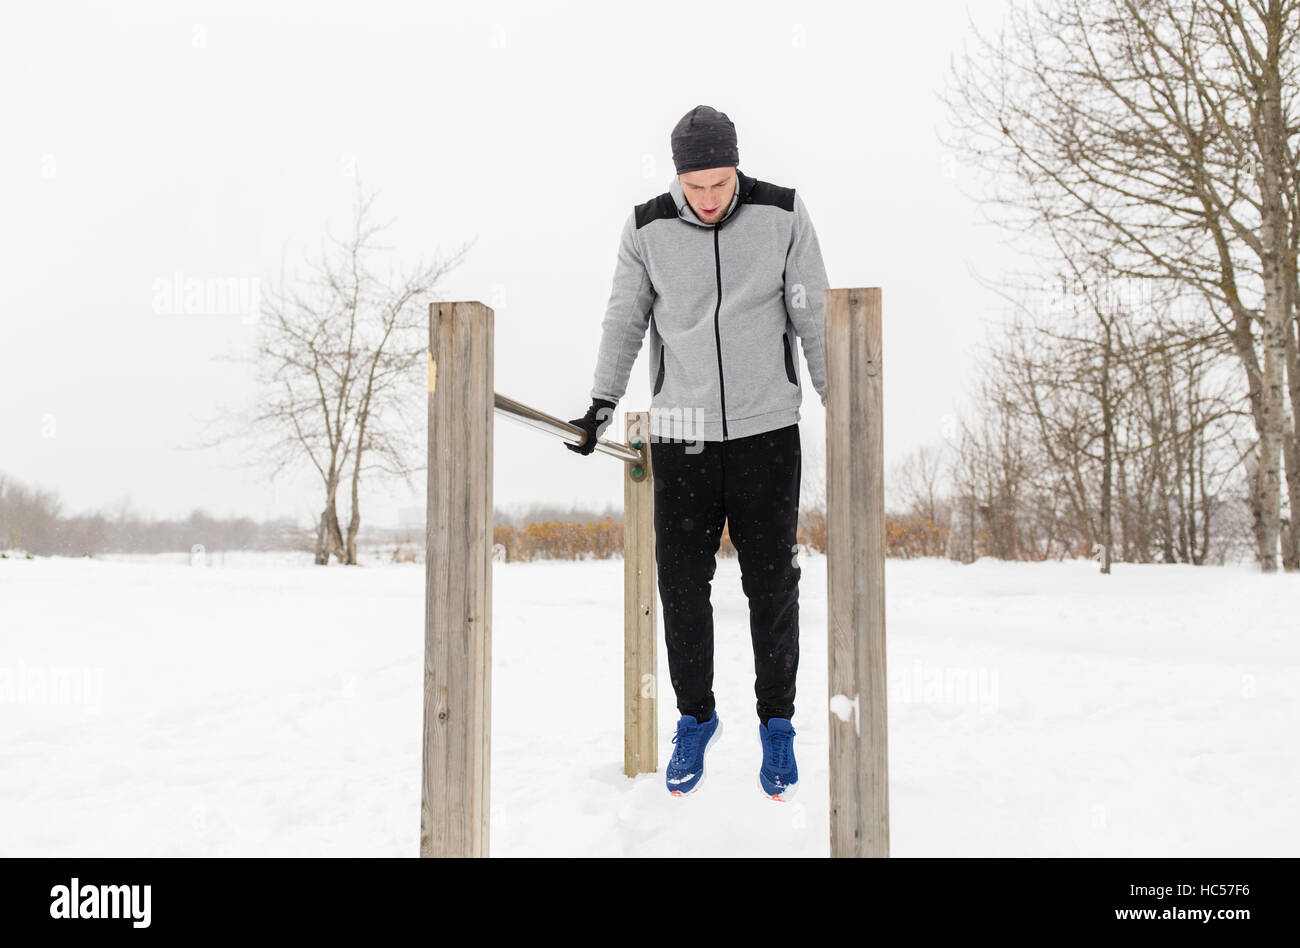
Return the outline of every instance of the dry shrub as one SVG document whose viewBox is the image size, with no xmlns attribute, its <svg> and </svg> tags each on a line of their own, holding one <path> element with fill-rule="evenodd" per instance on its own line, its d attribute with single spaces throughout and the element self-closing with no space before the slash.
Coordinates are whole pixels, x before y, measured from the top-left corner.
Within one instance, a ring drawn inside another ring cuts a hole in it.
<svg viewBox="0 0 1300 948">
<path fill-rule="evenodd" d="M 918 514 L 913 514 L 895 518 L 885 517 L 886 556 L 906 559 L 930 556 L 943 556 L 947 545 L 947 538 L 944 531 L 929 518 Z"/>
<path fill-rule="evenodd" d="M 607 559 L 621 556 L 623 547 L 623 525 L 607 515 L 604 519 L 584 522 L 546 520 L 517 527 L 506 525 L 495 525 L 493 543 L 504 550 L 506 562 L 525 562 L 550 559 Z M 948 532 L 926 517 L 917 514 L 885 517 L 886 551 L 888 557 L 909 558 L 944 555 L 949 542 Z M 826 517 L 823 507 L 811 507 L 800 510 L 796 541 L 807 552 L 826 553 Z M 729 534 L 729 525 L 724 524 L 717 556 L 730 558 L 738 555 Z M 399 552 L 405 557 L 406 549 L 400 548 L 394 555 L 394 562 L 416 562 L 414 558 L 399 558 Z"/>
<path fill-rule="evenodd" d="M 621 555 L 623 547 L 623 525 L 608 516 L 600 520 L 584 522 L 553 520 L 530 523 L 520 527 L 498 526 L 494 527 L 494 543 L 499 544 L 505 549 L 507 562 L 525 562 L 542 559 L 606 559 Z"/>
<path fill-rule="evenodd" d="M 826 549 L 826 523 L 825 510 L 820 507 L 809 507 L 800 512 L 797 540 L 799 544 L 814 552 L 824 553 Z"/>
</svg>

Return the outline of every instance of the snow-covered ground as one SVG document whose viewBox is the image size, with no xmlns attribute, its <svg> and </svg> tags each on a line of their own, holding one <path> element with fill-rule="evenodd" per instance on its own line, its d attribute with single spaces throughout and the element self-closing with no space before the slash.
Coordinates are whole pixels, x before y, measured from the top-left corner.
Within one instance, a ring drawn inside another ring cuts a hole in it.
<svg viewBox="0 0 1300 948">
<path fill-rule="evenodd" d="M 0 855 L 418 855 L 424 567 L 399 565 L 319 569 L 297 556 L 229 554 L 202 569 L 186 557 L 0 560 Z M 891 830 L 893 855 L 1299 855 L 1300 576 L 1262 576 L 1247 568 L 1116 566 L 1113 577 L 1099 577 L 1094 563 L 961 565 L 929 560 L 887 564 Z M 707 782 L 692 798 L 668 797 L 661 778 L 676 717 L 661 644 L 660 773 L 629 780 L 622 776 L 622 566 L 619 561 L 495 565 L 491 850 L 494 855 L 827 855 L 825 559 L 804 558 L 797 748 L 803 784 L 792 803 L 766 801 L 757 789 L 758 747 L 747 614 L 736 560 L 720 560 L 714 591 L 718 663 L 715 688 L 726 733 L 710 752 Z"/>
</svg>

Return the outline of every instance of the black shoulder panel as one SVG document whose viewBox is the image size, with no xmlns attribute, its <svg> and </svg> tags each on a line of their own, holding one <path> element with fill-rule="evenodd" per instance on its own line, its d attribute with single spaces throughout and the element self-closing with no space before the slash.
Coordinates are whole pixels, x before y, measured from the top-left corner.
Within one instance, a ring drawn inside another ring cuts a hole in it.
<svg viewBox="0 0 1300 948">
<path fill-rule="evenodd" d="M 749 179 L 752 183 L 744 193 L 746 203 L 776 206 L 788 212 L 793 212 L 795 204 L 795 189 L 782 187 L 761 180 Z"/>
<path fill-rule="evenodd" d="M 678 214 L 671 193 L 665 192 L 647 202 L 636 206 L 635 211 L 636 229 L 640 229 L 655 220 L 666 218 L 676 218 Z"/>
</svg>

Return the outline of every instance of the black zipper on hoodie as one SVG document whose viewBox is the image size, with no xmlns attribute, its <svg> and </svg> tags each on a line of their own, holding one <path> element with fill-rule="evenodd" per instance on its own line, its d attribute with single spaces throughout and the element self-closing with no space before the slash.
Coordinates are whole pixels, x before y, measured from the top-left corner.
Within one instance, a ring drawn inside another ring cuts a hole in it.
<svg viewBox="0 0 1300 948">
<path fill-rule="evenodd" d="M 717 347 L 717 352 L 722 421 L 723 441 L 727 440 L 727 427 L 725 405 L 725 389 L 723 377 L 723 368 L 720 335 L 720 323 L 719 318 L 722 295 L 722 287 L 720 261 L 719 234 L 723 221 L 719 221 L 714 227 L 715 268 L 717 279 L 717 302 L 715 308 L 715 339 Z"/>
</svg>

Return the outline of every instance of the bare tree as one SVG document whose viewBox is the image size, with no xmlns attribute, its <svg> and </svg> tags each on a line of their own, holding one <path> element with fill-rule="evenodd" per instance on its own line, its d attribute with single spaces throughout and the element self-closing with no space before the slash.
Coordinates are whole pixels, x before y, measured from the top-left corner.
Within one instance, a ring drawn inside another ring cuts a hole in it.
<svg viewBox="0 0 1300 948">
<path fill-rule="evenodd" d="M 916 548 L 916 556 L 939 556 L 947 553 L 950 540 L 952 510 L 948 495 L 950 474 L 949 467 L 949 452 L 943 443 L 922 445 L 896 465 L 888 481 L 893 500 L 902 507 L 901 517 L 910 527 Z"/>
<path fill-rule="evenodd" d="M 1044 487 L 1042 447 L 1015 403 L 1017 397 L 1009 375 L 994 357 L 981 362 L 974 412 L 961 420 L 952 479 L 955 493 L 953 521 L 955 552 L 969 562 L 982 554 L 1010 560 L 1039 560 L 1067 554 L 1057 536 L 1054 485 Z"/>
<path fill-rule="evenodd" d="M 909 510 L 939 525 L 942 518 L 943 496 L 946 468 L 943 446 L 934 444 L 928 444 L 920 447 L 898 464 L 890 480 L 891 488 L 897 499 Z"/>
<path fill-rule="evenodd" d="M 263 394 L 252 425 L 270 438 L 270 457 L 275 473 L 306 463 L 318 473 L 323 490 L 323 504 L 317 527 L 315 562 L 327 565 L 331 555 L 346 565 L 357 562 L 356 539 L 361 522 L 361 489 L 364 475 L 375 471 L 407 479 L 418 469 L 427 343 L 427 305 L 439 281 L 463 259 L 469 244 L 435 263 L 420 262 L 403 270 L 392 264 L 381 270 L 382 256 L 388 249 L 377 242 L 385 226 L 370 221 L 374 196 L 358 188 L 351 233 L 344 239 L 328 238 L 328 248 L 309 264 L 307 277 L 290 282 L 283 279 L 264 300 L 257 354 Z M 349 506 L 346 529 L 339 515 L 338 494 L 346 484 Z"/>
<path fill-rule="evenodd" d="M 974 471 L 1016 472 L 1026 481 L 1014 491 L 1004 486 L 999 497 L 1015 499 L 1015 514 L 998 509 L 1006 504 L 985 490 L 985 500 L 966 511 L 999 510 L 1003 523 L 1017 522 L 1022 548 L 1040 555 L 1098 555 L 1106 573 L 1115 552 L 1123 561 L 1207 562 L 1212 542 L 1222 541 L 1212 528 L 1225 509 L 1225 486 L 1244 461 L 1234 430 L 1246 414 L 1244 401 L 1228 382 L 1227 354 L 1196 332 L 1203 320 L 1175 320 L 1170 299 L 1138 298 L 1109 282 L 1104 271 L 1074 268 L 1045 304 L 1021 304 L 1006 325 L 997 330 L 982 362 L 983 378 L 976 414 L 994 419 L 996 430 L 1021 433 L 1019 437 L 988 438 L 988 420 L 967 423 L 960 459 L 968 495 L 980 495 Z"/>
<path fill-rule="evenodd" d="M 1050 223 L 1121 275 L 1185 287 L 1201 296 L 1223 340 L 1233 351 L 1243 372 L 1259 443 L 1255 507 L 1258 556 L 1263 571 L 1276 570 L 1280 541 L 1285 568 L 1300 568 L 1299 530 L 1283 534 L 1279 466 L 1285 457 L 1291 510 L 1300 505 L 1300 451 L 1296 442 L 1300 414 L 1296 258 L 1300 242 L 1300 159 L 1296 77 L 1300 62 L 1300 0 L 1047 0 L 1013 7 L 1006 29 L 998 38 L 985 38 L 972 26 L 978 49 L 955 70 L 950 105 L 960 133 L 952 146 L 995 179 L 989 203 L 1004 213 L 1003 224 L 1033 233 Z M 1291 418 L 1284 411 L 1284 380 L 1290 373 Z"/>
<path fill-rule="evenodd" d="M 38 554 L 47 554 L 57 549 L 63 506 L 52 491 L 29 488 L 0 473 L 0 550 L 12 549 L 29 551 Z"/>
</svg>

